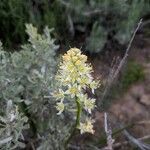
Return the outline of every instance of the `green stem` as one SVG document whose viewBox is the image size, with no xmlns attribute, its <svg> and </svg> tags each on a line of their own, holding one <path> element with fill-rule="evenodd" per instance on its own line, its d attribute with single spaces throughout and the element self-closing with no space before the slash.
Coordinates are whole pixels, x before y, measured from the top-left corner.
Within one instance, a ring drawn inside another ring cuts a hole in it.
<svg viewBox="0 0 150 150">
<path fill-rule="evenodd" d="M 80 122 L 80 118 L 82 109 L 80 102 L 77 97 L 76 99 L 77 111 L 76 118 L 76 122 L 75 126 L 76 128 L 79 127 Z"/>
<path fill-rule="evenodd" d="M 77 111 L 76 116 L 76 120 L 75 125 L 74 125 L 70 135 L 68 139 L 66 140 L 65 145 L 65 149 L 67 149 L 67 147 L 70 141 L 75 134 L 76 130 L 76 128 L 78 128 L 80 124 L 80 120 L 82 109 L 81 104 L 78 98 L 76 96 L 76 100 L 74 101 L 76 101 Z"/>
</svg>

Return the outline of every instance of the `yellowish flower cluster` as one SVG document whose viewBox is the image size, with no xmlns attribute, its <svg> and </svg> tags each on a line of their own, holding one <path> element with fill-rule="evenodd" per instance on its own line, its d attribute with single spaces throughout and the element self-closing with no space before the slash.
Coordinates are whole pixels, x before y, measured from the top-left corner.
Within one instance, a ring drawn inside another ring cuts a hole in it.
<svg viewBox="0 0 150 150">
<path fill-rule="evenodd" d="M 87 120 L 83 123 L 81 122 L 79 127 L 81 134 L 86 133 L 84 132 L 89 132 L 93 134 L 94 134 L 94 131 L 93 126 L 94 120 L 87 118 L 89 119 L 85 119 Z"/>
<path fill-rule="evenodd" d="M 66 87 L 64 88 L 64 92 L 62 88 L 54 94 L 54 97 L 59 101 L 57 104 L 56 109 L 58 110 L 58 114 L 61 114 L 64 110 L 65 108 L 64 99 L 66 95 L 70 95 L 71 98 L 78 99 L 79 102 L 82 108 L 90 114 L 91 114 L 91 112 L 95 107 L 95 99 L 88 98 L 87 94 L 84 92 L 86 88 L 90 88 L 92 91 L 93 94 L 94 92 L 94 90 L 99 86 L 99 82 L 94 81 L 92 76 L 91 74 L 93 70 L 92 69 L 91 65 L 86 63 L 87 59 L 87 56 L 83 55 L 79 49 L 75 48 L 71 48 L 71 49 L 67 51 L 67 53 L 61 58 L 63 59 L 60 65 L 59 70 L 56 76 L 56 78 L 59 82 L 60 83 L 60 87 Z M 88 122 L 84 123 L 80 123 L 79 127 L 78 128 L 80 129 L 81 133 L 88 132 L 93 133 L 92 122 L 91 123 L 89 118 Z"/>
</svg>

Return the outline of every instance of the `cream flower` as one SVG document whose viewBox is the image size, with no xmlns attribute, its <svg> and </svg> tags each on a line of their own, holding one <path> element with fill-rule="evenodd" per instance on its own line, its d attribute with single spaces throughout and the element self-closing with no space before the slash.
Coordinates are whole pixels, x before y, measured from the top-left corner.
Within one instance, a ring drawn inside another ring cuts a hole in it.
<svg viewBox="0 0 150 150">
<path fill-rule="evenodd" d="M 90 113 L 91 115 L 91 111 L 95 108 L 95 101 L 97 100 L 93 99 L 92 99 L 88 98 L 90 99 L 85 99 L 84 102 L 84 109 Z"/>
<path fill-rule="evenodd" d="M 81 49 L 75 48 L 71 48 L 71 49 L 67 51 L 67 53 L 62 56 L 62 61 L 60 64 L 57 75 L 56 74 L 56 79 L 60 84 L 59 88 L 61 88 L 64 90 L 59 89 L 58 93 L 54 94 L 54 96 L 57 100 L 61 100 L 61 102 L 58 102 L 56 108 L 58 110 L 58 114 L 60 114 L 64 111 L 65 105 L 63 102 L 65 96 L 70 96 L 73 100 L 74 101 L 69 101 L 67 104 L 67 98 L 65 102 L 67 105 L 67 109 L 68 107 L 72 108 L 76 108 L 77 115 L 76 118 L 77 118 L 76 123 L 77 121 L 76 127 L 80 126 L 79 127 L 80 131 L 81 129 L 81 134 L 85 132 L 95 133 L 94 132 L 93 127 L 92 122 L 93 124 L 93 120 L 89 119 L 87 119 L 85 123 L 80 123 L 81 118 L 83 113 L 85 112 L 81 110 L 84 109 L 91 115 L 91 111 L 95 108 L 95 99 L 90 99 L 85 92 L 86 88 L 91 89 L 93 94 L 95 90 L 98 86 L 98 82 L 93 80 L 94 79 L 91 74 L 93 71 L 91 64 L 86 63 L 87 61 L 87 56 L 83 55 L 80 50 Z"/>
<path fill-rule="evenodd" d="M 71 97 L 72 98 L 73 98 L 79 94 L 80 90 L 77 84 L 72 85 L 74 86 L 68 85 L 68 91 L 67 89 L 66 94 L 70 95 Z"/>
<path fill-rule="evenodd" d="M 89 119 L 85 119 L 87 120 L 83 123 L 80 123 L 79 130 L 80 128 L 80 133 L 82 134 L 86 132 L 93 134 L 94 134 L 94 131 L 93 126 L 94 120 L 87 118 Z"/>
<path fill-rule="evenodd" d="M 90 87 L 91 89 L 93 94 L 94 94 L 94 90 L 98 88 L 100 84 L 99 84 L 98 80 L 97 82 L 93 81 L 90 83 Z"/>
<path fill-rule="evenodd" d="M 63 112 L 65 107 L 63 102 L 61 101 L 62 102 L 57 102 L 56 104 L 56 108 L 58 112 L 57 114 L 59 115 Z"/>
<path fill-rule="evenodd" d="M 61 89 L 59 89 L 57 93 L 57 91 L 53 93 L 53 97 L 57 99 L 55 100 L 64 100 L 65 94 L 65 92 Z"/>
</svg>

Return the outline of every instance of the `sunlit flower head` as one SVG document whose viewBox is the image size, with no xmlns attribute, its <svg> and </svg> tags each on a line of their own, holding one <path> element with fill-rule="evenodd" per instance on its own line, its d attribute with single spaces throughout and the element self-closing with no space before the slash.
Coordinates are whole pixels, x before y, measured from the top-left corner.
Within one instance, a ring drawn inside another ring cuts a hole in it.
<svg viewBox="0 0 150 150">
<path fill-rule="evenodd" d="M 98 88 L 99 84 L 99 82 L 94 80 L 94 79 L 91 73 L 94 72 L 90 63 L 87 63 L 87 56 L 81 53 L 80 49 L 76 48 L 71 48 L 71 49 L 67 51 L 67 53 L 62 56 L 62 61 L 59 66 L 58 73 L 57 71 L 56 80 L 58 81 L 59 85 L 59 90 L 57 91 L 53 94 L 56 99 L 62 101 L 56 103 L 56 108 L 58 112 L 58 114 L 60 114 L 64 111 L 64 107 L 65 109 L 69 109 L 69 106 L 74 109 L 76 106 L 77 112 L 80 106 L 80 109 L 84 109 L 86 111 L 81 111 L 80 113 L 88 112 L 90 115 L 95 107 L 95 101 L 97 101 L 93 98 L 88 98 L 87 94 L 86 93 L 86 89 L 90 89 L 94 95 L 94 90 Z M 80 123 L 79 126 L 80 131 L 81 129 L 81 133 L 87 132 L 94 133 L 93 127 L 92 122 L 93 124 L 93 120 L 89 119 L 85 119 L 87 120 L 83 123 Z M 80 114 L 79 121 L 81 120 L 82 114 Z M 64 103 L 63 103 L 64 99 L 65 99 L 65 105 Z M 66 100 L 65 97 L 68 96 Z"/>
<path fill-rule="evenodd" d="M 98 81 L 96 82 L 94 82 L 94 80 L 91 74 L 93 71 L 91 64 L 87 63 L 87 56 L 83 55 L 79 49 L 75 48 L 71 48 L 71 49 L 67 51 L 67 53 L 62 56 L 62 62 L 60 64 L 58 73 L 56 77 L 57 80 L 63 85 L 70 87 L 76 84 L 82 88 L 78 88 L 78 89 L 82 89 L 88 87 L 93 91 L 98 87 L 99 83 Z"/>
<path fill-rule="evenodd" d="M 89 118 L 88 117 L 84 123 L 81 122 L 79 127 L 81 135 L 82 134 L 86 132 L 93 134 L 94 134 L 94 131 L 93 126 L 94 120 L 93 120 Z"/>
</svg>

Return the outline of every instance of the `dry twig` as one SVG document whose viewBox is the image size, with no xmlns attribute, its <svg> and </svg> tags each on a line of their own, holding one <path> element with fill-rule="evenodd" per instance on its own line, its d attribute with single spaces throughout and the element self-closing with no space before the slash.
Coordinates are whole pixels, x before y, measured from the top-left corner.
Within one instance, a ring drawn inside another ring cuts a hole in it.
<svg viewBox="0 0 150 150">
<path fill-rule="evenodd" d="M 138 139 L 134 138 L 133 136 L 129 134 L 130 133 L 126 131 L 128 130 L 124 130 L 124 135 L 128 138 L 129 142 L 130 143 L 131 143 L 135 146 L 142 150 L 150 150 L 150 145 L 148 144 L 143 143 L 143 142 Z"/>
<path fill-rule="evenodd" d="M 103 93 L 102 100 L 101 101 L 103 101 L 103 99 L 104 99 L 112 84 L 116 78 L 117 78 L 120 71 L 125 63 L 128 56 L 129 51 L 131 47 L 131 46 L 136 34 L 140 27 L 142 23 L 142 19 L 141 19 L 138 24 L 134 32 L 133 33 L 133 34 L 126 50 L 124 56 L 120 62 L 116 70 L 114 72 L 113 70 L 113 75 L 111 75 L 111 77 L 107 84 L 105 89 Z"/>
<path fill-rule="evenodd" d="M 129 144 L 129 141 L 124 141 L 126 142 L 119 143 L 115 143 L 113 146 L 113 148 L 116 148 Z M 147 135 L 143 137 L 137 139 L 138 141 L 142 141 L 145 140 L 150 139 L 150 135 Z"/>
<path fill-rule="evenodd" d="M 108 150 L 113 150 L 113 146 L 114 140 L 112 137 L 112 132 L 111 128 L 108 124 L 107 114 L 105 111 L 104 116 L 104 123 L 105 131 L 107 138 L 107 147 L 103 149 Z"/>
</svg>

